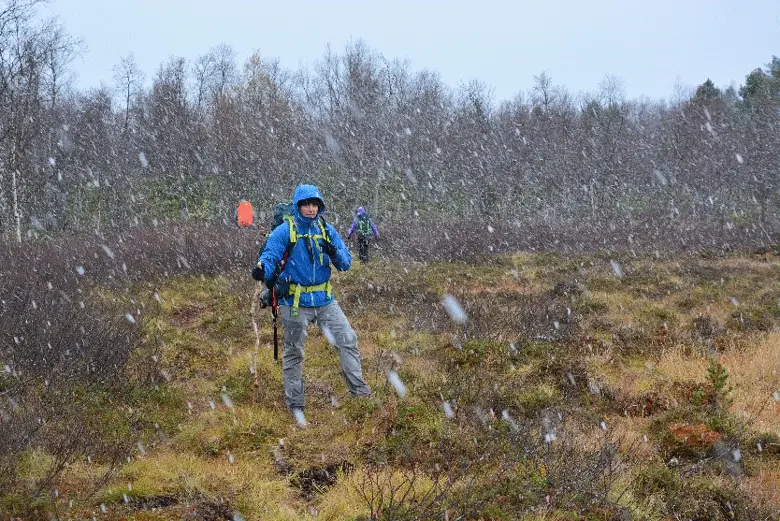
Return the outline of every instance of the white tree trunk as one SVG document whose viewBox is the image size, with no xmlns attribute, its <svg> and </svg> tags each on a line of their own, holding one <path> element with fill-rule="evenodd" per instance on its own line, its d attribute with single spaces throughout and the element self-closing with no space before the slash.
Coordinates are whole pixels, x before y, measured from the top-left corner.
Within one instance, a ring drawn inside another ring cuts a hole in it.
<svg viewBox="0 0 780 521">
<path fill-rule="evenodd" d="M 12 184 L 13 206 L 14 218 L 15 216 L 16 232 L 17 242 L 21 244 L 21 214 L 19 210 L 18 204 L 17 175 L 17 170 L 12 171 Z"/>
</svg>

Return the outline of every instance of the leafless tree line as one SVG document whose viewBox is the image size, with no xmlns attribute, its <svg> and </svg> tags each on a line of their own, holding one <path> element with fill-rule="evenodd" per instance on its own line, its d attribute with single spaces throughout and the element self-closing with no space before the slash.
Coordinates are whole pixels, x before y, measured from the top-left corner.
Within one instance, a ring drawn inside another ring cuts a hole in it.
<svg viewBox="0 0 780 521">
<path fill-rule="evenodd" d="M 749 73 L 740 89 L 720 90 L 709 79 L 692 92 L 680 91 L 676 99 L 660 101 L 626 99 L 619 79 L 607 76 L 595 93 L 573 95 L 544 73 L 535 76 L 532 90 L 498 103 L 487 86 L 477 81 L 452 89 L 432 70 L 413 71 L 406 61 L 388 59 L 358 40 L 339 53 L 329 48 L 313 68 L 292 71 L 257 53 L 239 66 L 234 49 L 222 44 L 192 62 L 177 57 L 161 65 L 148 85 L 131 54 L 116 65 L 115 84 L 84 92 L 69 87 L 69 62 L 80 46 L 54 22 L 39 23 L 35 17 L 37 0 L 5 0 L 0 8 L 0 228 L 5 236 L 21 241 L 26 233 L 109 228 L 171 218 L 225 220 L 238 198 L 249 198 L 262 209 L 287 196 L 298 181 L 317 182 L 328 192 L 332 214 L 345 216 L 360 203 L 386 222 L 471 220 L 482 219 L 571 230 L 588 226 L 604 236 L 651 228 L 695 236 L 698 225 L 772 241 L 778 229 L 777 204 L 780 107 L 780 59 Z"/>
</svg>

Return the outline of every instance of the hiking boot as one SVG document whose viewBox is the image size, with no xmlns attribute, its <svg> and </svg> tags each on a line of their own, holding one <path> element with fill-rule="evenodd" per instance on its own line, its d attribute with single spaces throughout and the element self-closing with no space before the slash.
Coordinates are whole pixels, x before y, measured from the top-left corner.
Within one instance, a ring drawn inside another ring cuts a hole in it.
<svg viewBox="0 0 780 521">
<path fill-rule="evenodd" d="M 361 404 L 361 408 L 366 407 L 372 408 L 379 405 L 378 401 L 371 392 L 363 394 L 354 394 L 350 395 L 352 399 L 356 402 Z"/>
</svg>

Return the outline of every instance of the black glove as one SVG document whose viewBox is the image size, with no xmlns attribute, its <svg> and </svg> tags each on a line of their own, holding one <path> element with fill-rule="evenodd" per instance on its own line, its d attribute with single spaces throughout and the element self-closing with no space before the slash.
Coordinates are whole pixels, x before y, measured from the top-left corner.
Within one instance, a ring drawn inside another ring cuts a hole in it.
<svg viewBox="0 0 780 521">
<path fill-rule="evenodd" d="M 262 265 L 263 264 L 258 263 L 253 269 L 251 273 L 252 278 L 257 281 L 263 281 L 264 279 L 264 271 Z"/>
<path fill-rule="evenodd" d="M 322 249 L 322 251 L 328 255 L 329 257 L 334 258 L 336 255 L 337 250 L 335 246 L 331 243 L 326 241 L 322 241 L 321 245 Z"/>
<path fill-rule="evenodd" d="M 273 288 L 277 299 L 286 297 L 290 295 L 290 282 L 283 280 L 280 277 L 276 282 Z"/>
</svg>

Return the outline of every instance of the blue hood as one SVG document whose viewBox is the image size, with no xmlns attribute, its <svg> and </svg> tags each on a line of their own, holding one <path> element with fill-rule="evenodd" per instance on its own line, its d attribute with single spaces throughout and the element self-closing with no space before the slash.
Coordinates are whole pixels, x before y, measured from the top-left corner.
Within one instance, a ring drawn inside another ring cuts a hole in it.
<svg viewBox="0 0 780 521">
<path fill-rule="evenodd" d="M 307 219 L 306 219 L 299 213 L 298 204 L 300 202 L 307 199 L 318 199 L 320 202 L 320 207 L 317 216 L 318 217 L 324 213 L 326 209 L 325 203 L 321 193 L 318 187 L 314 185 L 302 184 L 295 188 L 293 196 L 293 209 L 296 219 L 301 219 L 305 221 L 312 221 Z"/>
</svg>

